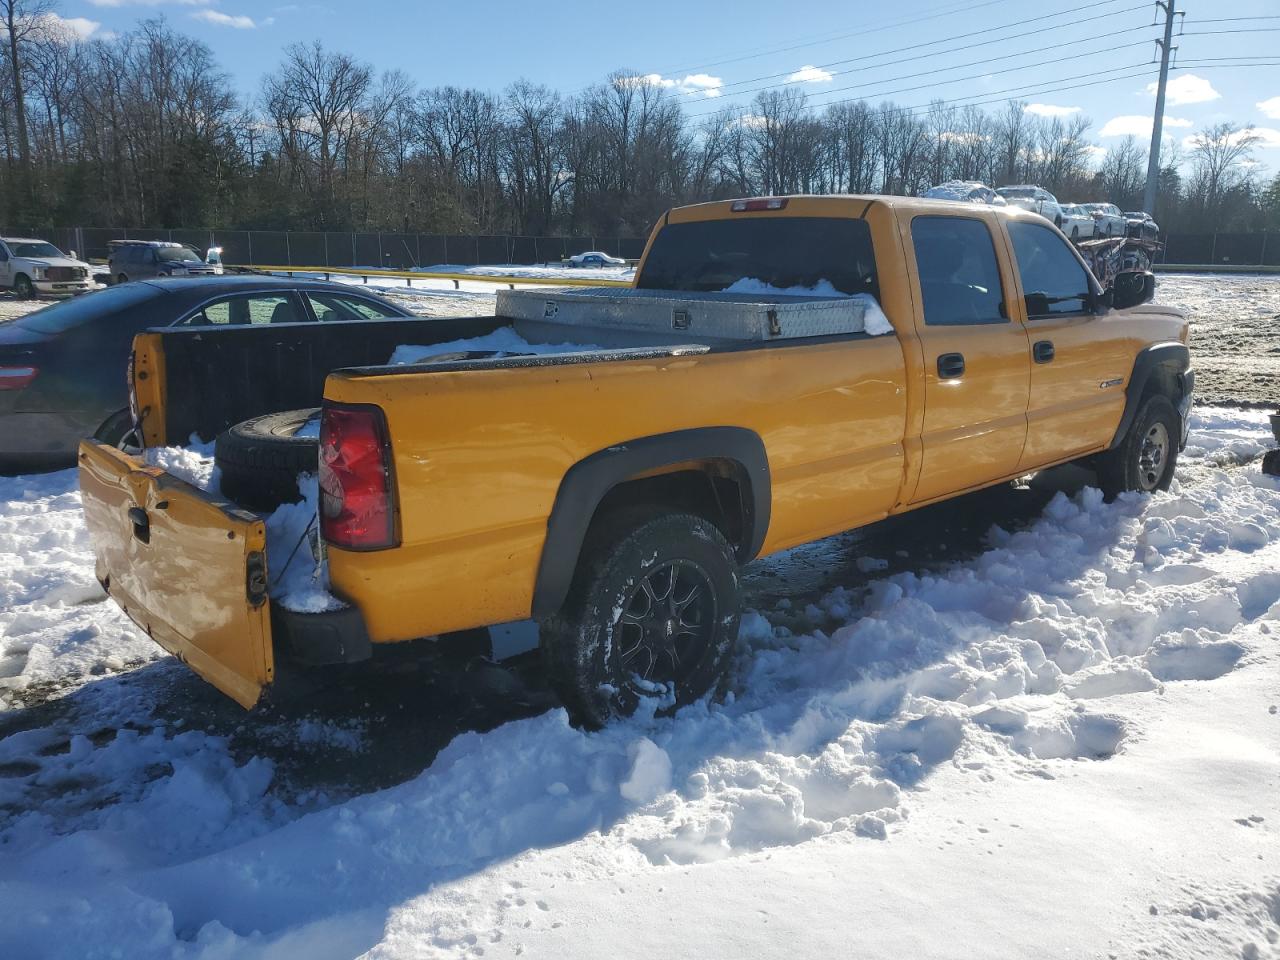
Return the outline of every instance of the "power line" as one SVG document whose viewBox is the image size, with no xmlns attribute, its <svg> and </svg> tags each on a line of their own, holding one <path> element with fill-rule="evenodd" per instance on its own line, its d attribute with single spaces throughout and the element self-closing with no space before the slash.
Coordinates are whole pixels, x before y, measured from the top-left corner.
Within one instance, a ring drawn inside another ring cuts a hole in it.
<svg viewBox="0 0 1280 960">
<path fill-rule="evenodd" d="M 956 83 L 1016 71 L 1031 69 L 1031 67 L 1025 65 L 1020 67 L 1008 68 L 1003 71 L 997 71 L 991 72 L 985 71 L 981 73 L 947 79 L 945 83 Z M 1091 71 L 1059 79 L 1069 80 L 1095 76 L 1101 74 L 1117 72 L 1122 70 L 1145 66 L 1145 64 L 1137 63 L 1102 71 Z M 910 87 L 881 91 L 869 95 L 877 97 L 885 97 L 900 93 L 911 92 L 937 85 L 934 83 L 926 83 Z M 812 106 L 828 106 L 834 103 L 842 103 L 865 99 L 866 95 L 826 102 Z M 822 95 L 844 91 L 859 86 L 868 86 L 864 84 L 824 92 Z M 711 115 L 707 113 L 691 114 L 692 118 Z M 1130 44 L 1124 46 L 1146 45 L 1144 44 Z M 1007 92 L 1017 87 L 1002 91 L 995 92 Z M 1040 83 L 1033 83 L 1032 86 L 1038 86 Z"/>
<path fill-rule="evenodd" d="M 976 10 L 1006 2 L 1011 0 L 986 0 L 986 2 L 975 4 L 958 4 L 943 8 L 934 8 L 937 12 L 924 16 L 905 17 L 885 24 L 834 36 L 826 35 L 820 38 L 777 48 L 762 48 L 757 52 L 689 66 L 655 71 L 663 75 L 702 70 L 731 63 L 763 57 L 852 38 L 858 38 L 903 26 L 927 22 L 960 13 L 970 13 Z M 1103 2 L 1120 2 L 1120 0 L 1103 0 Z"/>
<path fill-rule="evenodd" d="M 876 108 L 877 115 L 896 115 L 901 114 L 922 115 L 942 106 L 979 106 L 1016 101 L 1028 96 L 1064 92 L 1137 78 L 1152 76 L 1153 64 L 1146 63 L 1139 65 L 1131 65 L 1100 72 L 1113 73 L 1122 70 L 1135 70 L 1131 73 L 1060 86 L 1051 85 L 1082 77 L 1096 77 L 1099 71 L 1045 81 L 951 99 L 936 99 L 924 104 Z M 846 103 L 866 102 L 864 98 L 847 98 L 819 106 L 826 108 Z M 726 118 L 731 121 L 741 121 L 750 115 L 740 111 L 737 116 Z M 1013 94 L 1005 97 L 982 98 L 1005 93 Z M 818 109 L 816 105 L 807 109 Z"/>
<path fill-rule="evenodd" d="M 994 63 L 1077 45 L 1096 42 L 1100 37 L 1095 35 L 1074 40 L 1021 51 L 997 57 L 989 57 L 925 71 L 818 91 L 811 94 L 818 97 L 870 86 L 876 86 L 924 77 L 984 64 Z M 1146 46 L 1151 40 L 1145 39 L 1133 43 L 1121 44 L 1088 52 L 1082 56 L 1090 57 L 1138 46 Z M 988 70 L 974 77 L 986 77 L 1027 70 L 1039 64 L 1018 66 L 992 71 Z M 778 85 L 769 85 L 752 90 L 740 91 L 740 95 L 775 89 Z M 1118 32 L 1126 33 L 1150 29 L 1148 24 Z M 959 82 L 973 77 L 959 77 L 941 81 L 946 83 Z M 892 92 L 905 92 L 921 88 L 912 87 Z M 685 102 L 705 102 L 709 97 Z"/>
<path fill-rule="evenodd" d="M 1280 32 L 1280 27 L 1266 28 L 1260 28 L 1238 29 L 1207 31 L 1199 31 L 1179 34 L 1179 36 L 1194 36 L 1217 35 L 1246 33 L 1273 32 Z"/>
<path fill-rule="evenodd" d="M 1259 16 L 1237 17 L 1202 19 L 1196 18 L 1189 22 L 1193 24 L 1217 23 L 1259 20 L 1275 20 L 1280 19 L 1280 15 L 1257 15 Z"/>
<path fill-rule="evenodd" d="M 1120 0 L 1100 0 L 1094 3 L 1077 8 L 1039 16 L 937 40 L 924 42 L 824 63 L 816 66 L 821 69 L 855 63 L 925 48 L 1055 18 L 1114 3 Z M 910 58 L 900 58 L 896 62 L 900 63 L 937 56 L 960 50 L 965 50 L 1066 28 L 1062 23 L 974 43 L 964 44 L 945 50 L 936 50 Z M 1073 20 L 1070 26 L 1091 22 L 1145 9 L 1147 5 L 1142 4 L 1103 14 Z M 795 71 L 785 71 L 722 85 L 721 90 L 746 84 L 788 76 Z M 853 71 L 841 70 L 837 75 Z"/>
</svg>

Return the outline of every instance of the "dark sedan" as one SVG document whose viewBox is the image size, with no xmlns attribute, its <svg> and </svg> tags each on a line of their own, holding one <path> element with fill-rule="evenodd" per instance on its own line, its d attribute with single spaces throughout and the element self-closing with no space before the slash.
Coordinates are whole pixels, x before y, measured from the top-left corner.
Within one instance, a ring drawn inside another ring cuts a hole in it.
<svg viewBox="0 0 1280 960">
<path fill-rule="evenodd" d="M 0 473 L 56 469 L 73 465 L 79 439 L 96 434 L 108 443 L 122 439 L 129 419 L 117 415 L 127 404 L 126 367 L 134 335 L 146 329 L 179 325 L 207 326 L 352 321 L 414 316 L 402 308 L 351 286 L 318 281 L 258 276 L 221 276 L 135 281 L 46 307 L 0 326 Z"/>
</svg>

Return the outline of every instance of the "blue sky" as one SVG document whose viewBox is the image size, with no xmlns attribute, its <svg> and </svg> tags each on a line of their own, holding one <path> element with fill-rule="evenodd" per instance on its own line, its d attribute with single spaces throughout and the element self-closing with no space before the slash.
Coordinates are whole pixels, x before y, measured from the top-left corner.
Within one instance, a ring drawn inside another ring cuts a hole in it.
<svg viewBox="0 0 1280 960">
<path fill-rule="evenodd" d="M 1016 94 L 1043 114 L 1082 114 L 1092 120 L 1091 134 L 1105 147 L 1127 132 L 1147 139 L 1154 98 L 1145 89 L 1154 76 L 1154 5 L 1133 0 L 974 0 L 899 0 L 895 4 L 823 0 L 741 0 L 713 3 L 642 0 L 638 3 L 487 0 L 472 2 L 273 3 L 244 0 L 60 0 L 61 16 L 76 19 L 80 33 L 121 32 L 143 17 L 164 13 L 173 25 L 206 41 L 242 92 L 253 92 L 289 42 L 317 40 L 382 67 L 404 69 L 421 87 L 450 84 L 497 90 L 522 76 L 570 93 L 620 68 L 656 77 L 684 101 L 688 115 L 704 114 L 724 104 L 745 104 L 755 90 L 770 84 L 799 87 L 818 105 L 846 98 L 891 99 L 902 105 L 926 104 L 931 98 L 996 101 Z M 1273 169 L 1280 165 L 1280 8 L 1277 0 L 1184 0 L 1187 13 L 1177 56 L 1188 68 L 1174 73 L 1165 131 L 1183 140 L 1207 125 L 1225 120 L 1257 126 L 1264 139 L 1257 158 Z M 1276 66 L 1230 67 L 1204 59 L 1269 57 Z"/>
</svg>

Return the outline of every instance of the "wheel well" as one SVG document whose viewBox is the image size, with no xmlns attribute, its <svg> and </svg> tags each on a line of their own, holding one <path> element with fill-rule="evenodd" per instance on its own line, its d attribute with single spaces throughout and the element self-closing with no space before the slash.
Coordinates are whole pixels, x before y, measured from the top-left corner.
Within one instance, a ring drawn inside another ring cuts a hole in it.
<svg viewBox="0 0 1280 960">
<path fill-rule="evenodd" d="M 663 472 L 632 478 L 616 484 L 601 500 L 592 516 L 589 528 L 593 530 L 620 511 L 648 507 L 654 511 L 675 511 L 695 514 L 713 523 L 738 551 L 746 544 L 749 512 L 749 492 L 741 468 L 730 460 L 712 460 L 678 465 Z"/>
<path fill-rule="evenodd" d="M 1182 384 L 1179 376 L 1179 372 L 1173 365 L 1165 363 L 1154 367 L 1145 382 L 1140 400 L 1145 400 L 1148 396 L 1159 395 L 1166 396 L 1170 401 L 1176 404 L 1182 397 Z"/>
</svg>

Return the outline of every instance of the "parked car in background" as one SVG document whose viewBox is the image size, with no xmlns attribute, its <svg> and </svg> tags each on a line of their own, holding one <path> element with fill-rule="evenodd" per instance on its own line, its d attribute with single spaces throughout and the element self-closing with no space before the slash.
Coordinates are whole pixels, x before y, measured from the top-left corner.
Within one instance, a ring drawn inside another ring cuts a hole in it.
<svg viewBox="0 0 1280 960">
<path fill-rule="evenodd" d="M 115 283 L 123 283 L 132 280 L 172 276 L 211 276 L 221 272 L 214 265 L 208 264 L 202 256 L 189 246 L 161 241 L 108 241 L 110 273 Z"/>
<path fill-rule="evenodd" d="M 1041 187 L 1030 185 L 1012 185 L 999 188 L 997 192 L 1008 203 L 1039 214 L 1061 228 L 1064 219 L 1060 205 L 1054 195 Z"/>
<path fill-rule="evenodd" d="M 1073 240 L 1080 240 L 1094 238 L 1096 231 L 1096 224 L 1092 216 L 1078 204 L 1061 205 L 1064 220 L 1060 228 Z"/>
<path fill-rule="evenodd" d="M 205 259 L 205 263 L 213 268 L 213 272 L 217 275 L 222 275 L 224 272 L 224 267 L 222 259 L 223 248 L 220 246 L 210 246 L 206 252 Z"/>
<path fill-rule="evenodd" d="M 1087 203 L 1079 205 L 1092 216 L 1095 222 L 1095 235 L 1100 237 L 1125 236 L 1128 225 L 1126 217 L 1115 204 L 1107 203 Z"/>
<path fill-rule="evenodd" d="M 570 257 L 568 262 L 571 267 L 593 267 L 602 268 L 608 266 L 616 266 L 625 267 L 627 263 L 624 259 L 618 258 L 599 251 L 589 251 Z"/>
<path fill-rule="evenodd" d="M 28 299 L 38 295 L 58 297 L 65 297 L 87 292 L 95 288 L 88 264 L 64 253 L 51 243 L 39 239 L 7 237 L 0 239 L 0 289 L 9 289 L 20 299 Z"/>
<path fill-rule="evenodd" d="M 117 443 L 128 428 L 126 368 L 134 335 L 149 328 L 177 326 L 223 327 L 237 325 L 380 320 L 413 317 L 406 310 L 375 296 L 342 284 L 258 276 L 153 280 L 114 286 L 89 296 L 49 306 L 0 326 L 0 472 L 52 469 L 73 465 L 79 439 L 94 433 L 106 442 Z"/>
<path fill-rule="evenodd" d="M 1156 240 L 1159 235 L 1159 226 L 1151 215 L 1143 211 L 1124 212 L 1126 220 L 1126 235 L 1131 237 Z"/>
<path fill-rule="evenodd" d="M 988 204 L 998 206 L 1006 205 L 1006 201 L 996 190 L 980 182 L 974 181 L 951 180 L 930 188 L 920 195 L 924 198 Z"/>
</svg>

